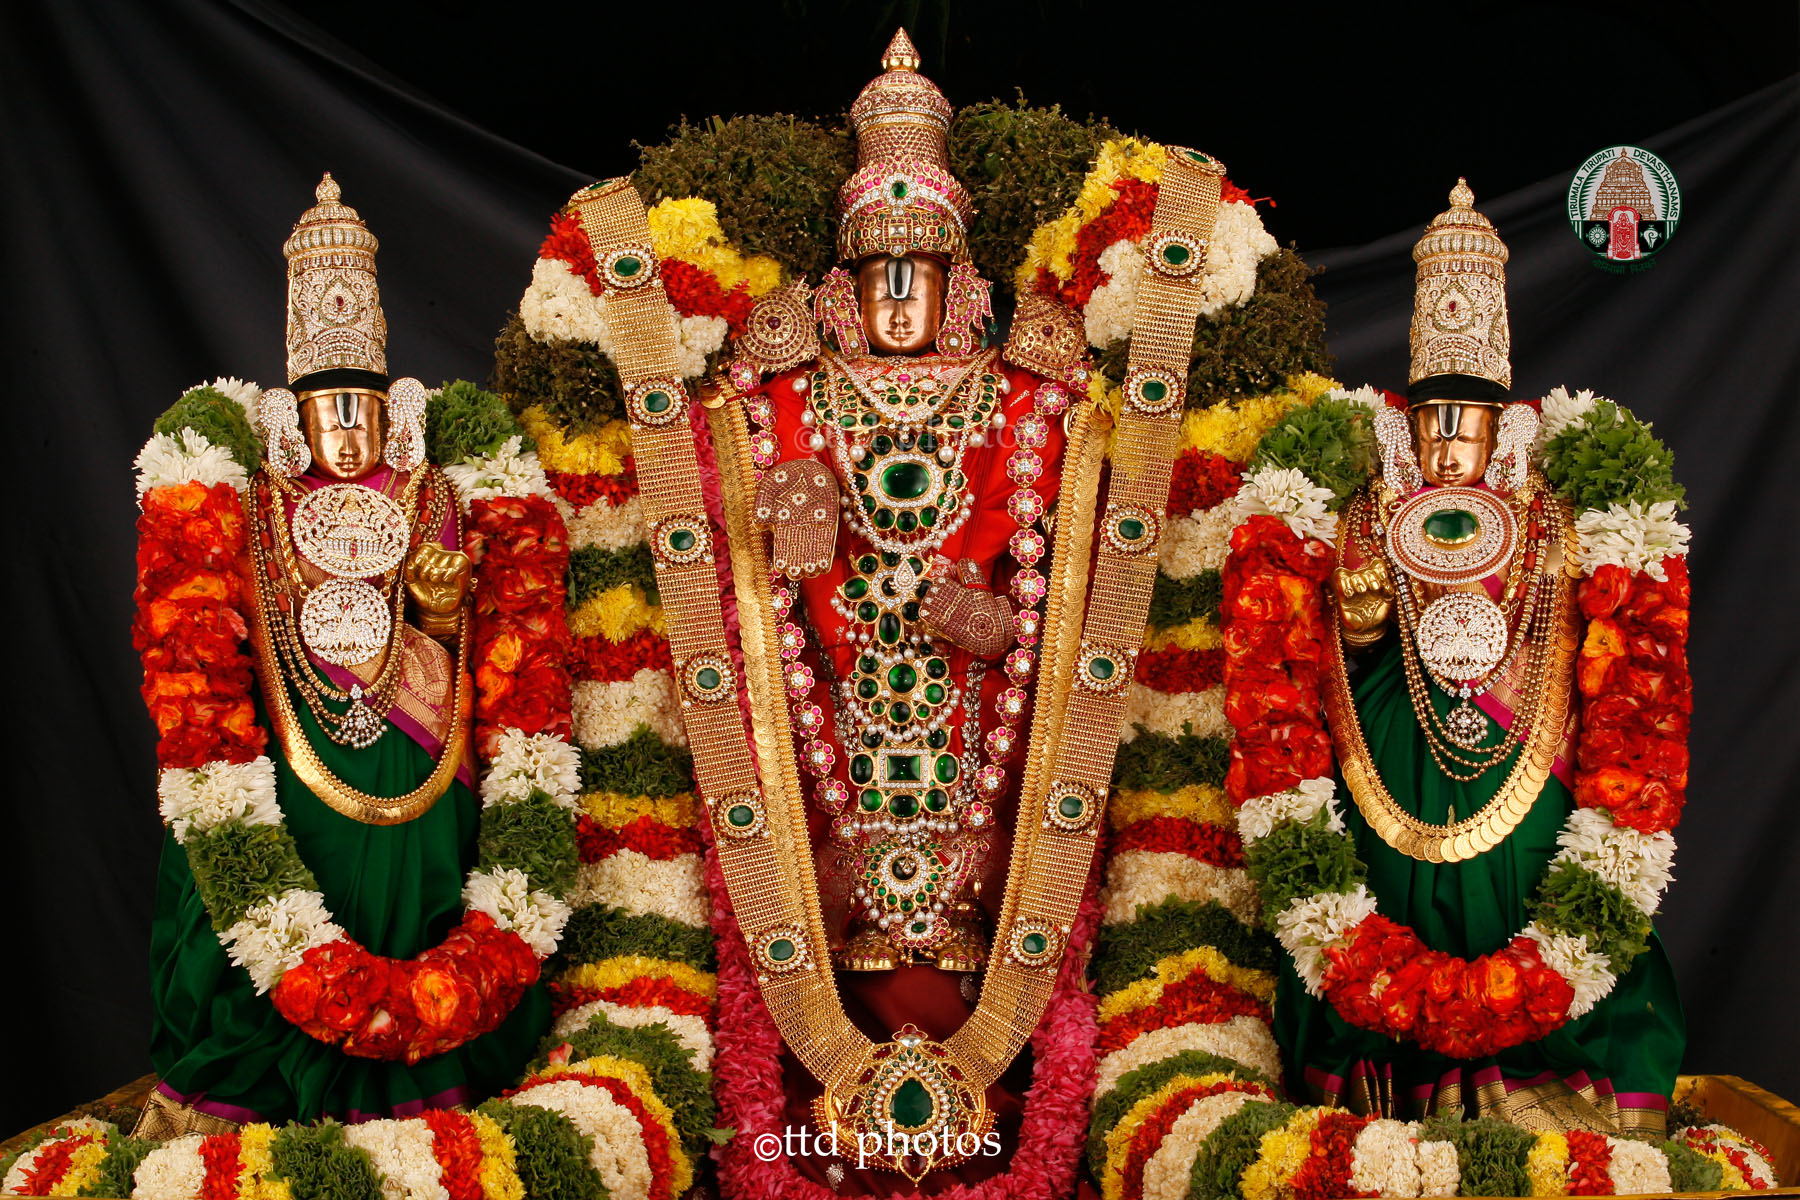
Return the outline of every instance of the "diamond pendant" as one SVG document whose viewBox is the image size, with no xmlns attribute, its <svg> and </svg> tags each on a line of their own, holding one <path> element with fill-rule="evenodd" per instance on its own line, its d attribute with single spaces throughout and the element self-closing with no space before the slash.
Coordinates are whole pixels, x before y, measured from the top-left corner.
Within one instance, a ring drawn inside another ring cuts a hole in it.
<svg viewBox="0 0 1800 1200">
<path fill-rule="evenodd" d="M 1468 750 L 1478 749 L 1487 732 L 1487 720 L 1480 710 L 1473 706 L 1466 697 L 1446 714 L 1443 724 L 1449 740 L 1460 748 Z"/>
<path fill-rule="evenodd" d="M 354 700 L 332 733 L 334 742 L 359 748 L 365 748 L 375 743 L 385 733 L 386 723 L 379 712 L 359 697 Z"/>
</svg>

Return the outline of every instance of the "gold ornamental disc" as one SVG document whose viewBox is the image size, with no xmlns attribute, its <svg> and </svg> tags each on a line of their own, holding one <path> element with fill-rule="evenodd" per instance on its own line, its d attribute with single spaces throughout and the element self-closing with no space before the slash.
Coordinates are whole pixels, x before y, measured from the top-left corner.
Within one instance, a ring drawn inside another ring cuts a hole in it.
<svg viewBox="0 0 1800 1200">
<path fill-rule="evenodd" d="M 382 652 L 387 645 L 393 618 L 386 601 L 376 588 L 361 580 L 333 579 L 310 591 L 301 609 L 301 636 L 308 649 L 326 662 L 347 667 L 366 662 Z"/>
<path fill-rule="evenodd" d="M 295 548 L 305 560 L 334 577 L 361 580 L 388 572 L 400 564 L 408 547 L 410 526 L 398 503 L 376 490 L 353 482 L 322 486 L 303 497 L 294 510 L 291 527 Z"/>
</svg>

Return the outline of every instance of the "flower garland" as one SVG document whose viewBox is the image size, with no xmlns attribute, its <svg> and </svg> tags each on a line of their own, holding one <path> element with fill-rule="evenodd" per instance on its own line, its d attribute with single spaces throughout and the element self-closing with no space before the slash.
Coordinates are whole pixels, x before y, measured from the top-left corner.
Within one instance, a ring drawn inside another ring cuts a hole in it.
<svg viewBox="0 0 1800 1200">
<path fill-rule="evenodd" d="M 479 564 L 475 649 L 479 741 L 491 764 L 483 785 L 482 859 L 465 883 L 463 919 L 444 941 L 407 962 L 371 954 L 337 925 L 284 824 L 276 795 L 275 768 L 252 702 L 253 666 L 242 645 L 247 634 L 246 531 L 241 499 L 254 459 L 222 472 L 206 434 L 187 428 L 157 435 L 139 456 L 141 515 L 134 644 L 144 660 L 144 698 L 159 731 L 159 795 L 162 817 L 187 853 L 197 889 L 230 957 L 291 1024 L 353 1056 L 413 1062 L 441 1053 L 498 1027 L 557 946 L 575 873 L 574 799 L 579 783 L 579 758 L 566 741 L 568 683 L 561 665 L 561 519 L 551 506 L 529 493 L 541 485 L 541 470 L 520 496 L 491 495 L 469 501 L 470 549 Z M 172 412 L 215 428 L 247 427 L 244 384 L 222 381 L 186 394 Z M 528 475 L 537 468 L 526 453 L 519 466 Z"/>
<path fill-rule="evenodd" d="M 1685 551 L 1686 531 L 1671 531 L 1672 511 L 1653 514 L 1618 503 L 1577 514 L 1584 552 L 1578 603 L 1589 624 L 1575 670 L 1585 707 L 1573 811 L 1558 838 L 1560 849 L 1531 900 L 1532 920 L 1507 946 L 1469 962 L 1429 949 L 1409 930 L 1379 915 L 1332 797 L 1330 740 L 1323 723 L 1320 682 L 1330 630 L 1321 584 L 1332 566 L 1336 514 L 1326 510 L 1343 495 L 1313 485 L 1301 469 L 1266 466 L 1247 474 L 1224 578 L 1227 714 L 1236 731 L 1226 789 L 1237 810 L 1250 870 L 1260 881 L 1265 917 L 1311 994 L 1327 997 L 1346 1021 L 1459 1058 L 1478 1057 L 1536 1039 L 1594 1008 L 1646 947 L 1652 917 L 1670 877 L 1674 825 L 1686 776 L 1685 732 L 1692 693 L 1684 659 L 1688 595 L 1685 559 L 1674 552 L 1652 562 L 1649 548 Z M 1567 464 L 1582 458 L 1566 448 L 1595 434 L 1596 405 L 1577 415 L 1553 402 L 1561 427 L 1552 440 Z M 1552 484 L 1578 496 L 1590 485 L 1579 470 L 1545 459 Z"/>
</svg>

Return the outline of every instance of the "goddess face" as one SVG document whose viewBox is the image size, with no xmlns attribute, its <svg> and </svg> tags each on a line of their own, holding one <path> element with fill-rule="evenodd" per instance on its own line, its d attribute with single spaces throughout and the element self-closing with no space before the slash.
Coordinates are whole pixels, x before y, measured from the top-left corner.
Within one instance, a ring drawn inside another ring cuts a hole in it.
<svg viewBox="0 0 1800 1200">
<path fill-rule="evenodd" d="M 1492 407 L 1471 403 L 1458 404 L 1439 403 L 1419 405 L 1411 413 L 1414 448 L 1425 483 L 1440 486 L 1472 486 L 1482 480 L 1494 444 L 1496 412 Z"/>
<path fill-rule="evenodd" d="M 335 480 L 346 482 L 360 480 L 375 470 L 382 461 L 382 414 L 385 398 L 381 393 L 366 389 L 327 389 L 298 396 L 300 417 L 316 469 Z"/>
<path fill-rule="evenodd" d="M 921 256 L 870 258 L 857 268 L 857 288 L 863 324 L 872 349 L 882 355 L 913 355 L 932 347 L 942 324 L 946 270 L 938 261 Z"/>
</svg>

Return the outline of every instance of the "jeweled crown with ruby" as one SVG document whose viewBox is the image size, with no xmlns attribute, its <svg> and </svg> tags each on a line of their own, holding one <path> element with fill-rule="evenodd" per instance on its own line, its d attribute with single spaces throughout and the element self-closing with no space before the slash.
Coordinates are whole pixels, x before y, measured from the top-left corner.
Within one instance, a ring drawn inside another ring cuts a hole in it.
<svg viewBox="0 0 1800 1200">
<path fill-rule="evenodd" d="M 1414 313 L 1410 336 L 1411 359 L 1409 385 L 1443 376 L 1457 376 L 1489 382 L 1503 394 L 1511 385 L 1509 326 L 1505 290 L 1505 266 L 1510 253 L 1488 218 L 1473 208 L 1474 195 L 1463 178 L 1449 194 L 1450 207 L 1431 221 L 1412 253 L 1417 265 Z"/>
<path fill-rule="evenodd" d="M 853 105 L 850 116 L 858 139 L 859 168 L 838 191 L 839 260 L 851 263 L 873 255 L 932 254 L 955 263 L 968 260 L 967 229 L 973 214 L 969 194 L 948 168 L 947 140 L 953 109 L 936 85 L 917 72 L 920 57 L 903 28 L 897 32 L 882 59 L 883 73 L 865 87 Z"/>
<path fill-rule="evenodd" d="M 315 191 L 316 205 L 304 212 L 282 248 L 288 263 L 287 367 L 290 384 L 323 369 L 354 368 L 385 376 L 387 372 L 385 349 L 387 329 L 377 286 L 375 259 L 378 242 L 356 210 L 342 203 L 340 187 L 327 171 Z"/>
</svg>

